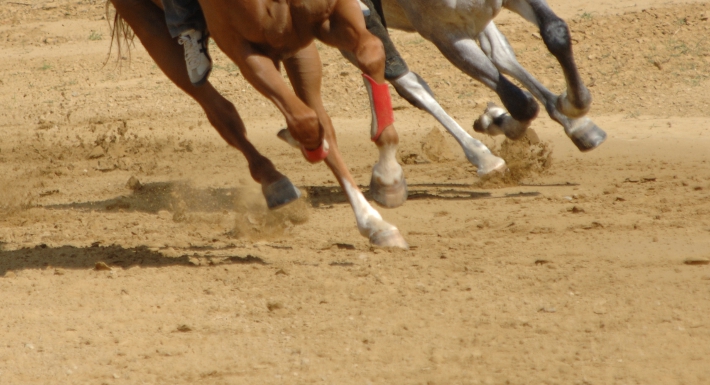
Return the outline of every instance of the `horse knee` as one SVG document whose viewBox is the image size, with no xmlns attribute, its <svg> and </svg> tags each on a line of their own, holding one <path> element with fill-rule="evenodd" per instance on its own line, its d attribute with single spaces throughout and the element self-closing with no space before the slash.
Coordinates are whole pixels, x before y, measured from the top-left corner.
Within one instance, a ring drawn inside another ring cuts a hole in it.
<svg viewBox="0 0 710 385">
<path fill-rule="evenodd" d="M 356 57 L 361 70 L 369 75 L 370 75 L 384 71 L 385 61 L 385 51 L 382 41 L 369 33 L 363 36 L 356 50 Z"/>
<path fill-rule="evenodd" d="M 553 18 L 543 24 L 541 28 L 541 36 L 549 51 L 556 57 L 569 53 L 571 46 L 571 35 L 568 26 L 565 21 L 559 18 Z"/>
<path fill-rule="evenodd" d="M 309 108 L 301 112 L 293 115 L 288 128 L 293 138 L 303 145 L 307 148 L 314 148 L 320 145 L 322 137 L 320 127 L 319 118 L 316 112 Z"/>
</svg>

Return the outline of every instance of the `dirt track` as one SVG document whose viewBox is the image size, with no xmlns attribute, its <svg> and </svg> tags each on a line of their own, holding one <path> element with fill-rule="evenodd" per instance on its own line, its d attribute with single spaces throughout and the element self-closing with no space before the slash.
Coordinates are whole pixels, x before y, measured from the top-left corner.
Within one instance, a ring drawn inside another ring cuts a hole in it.
<svg viewBox="0 0 710 385">
<path fill-rule="evenodd" d="M 533 126 L 542 141 L 538 146 L 516 146 L 476 136 L 505 155 L 520 177 L 519 186 L 479 180 L 455 144 L 430 117 L 394 97 L 406 174 L 415 198 L 396 210 L 379 210 L 415 247 L 408 251 L 373 250 L 358 233 L 349 207 L 324 166 L 311 166 L 274 136 L 283 123 L 277 111 L 252 90 L 225 56 L 216 54 L 212 81 L 236 105 L 247 124 L 252 141 L 310 197 L 278 213 L 268 213 L 240 155 L 220 140 L 198 107 L 163 76 L 140 46 L 119 70 L 103 65 L 109 43 L 102 2 L 5 2 L 0 9 L 0 261 L 0 384 L 267 384 L 276 383 L 381 384 L 710 384 L 710 217 L 710 79 L 710 4 L 681 1 L 550 1 L 571 24 L 578 64 L 596 100 L 590 115 L 611 137 L 594 153 L 580 154 L 556 124 L 542 116 Z M 345 157 L 359 183 L 367 184 L 377 151 L 368 139 L 367 101 L 358 72 L 330 49 L 324 49 L 324 98 L 333 117 Z M 426 78 L 444 107 L 467 129 L 495 95 L 455 70 L 430 44 L 416 35 L 394 32 L 395 40 L 412 68 Z M 530 25 L 504 14 L 499 21 L 523 64 L 554 90 L 563 90 L 561 73 Z M 135 193 L 125 185 L 134 176 L 144 187 Z M 525 155 L 544 148 L 543 157 Z"/>
</svg>

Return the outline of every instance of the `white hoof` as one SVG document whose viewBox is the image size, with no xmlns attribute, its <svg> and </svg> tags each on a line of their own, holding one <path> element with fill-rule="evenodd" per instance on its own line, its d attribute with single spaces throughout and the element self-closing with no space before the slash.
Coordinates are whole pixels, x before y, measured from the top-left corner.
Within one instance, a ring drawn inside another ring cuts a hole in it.
<svg viewBox="0 0 710 385">
<path fill-rule="evenodd" d="M 474 131 L 492 136 L 504 134 L 508 138 L 512 140 L 517 140 L 523 137 L 527 129 L 530 125 L 530 122 L 521 122 L 517 121 L 504 109 L 495 105 L 494 103 L 489 103 L 484 113 L 473 124 Z"/>
<path fill-rule="evenodd" d="M 496 173 L 504 173 L 508 168 L 506 163 L 503 159 L 498 157 L 491 154 L 489 158 L 484 161 L 482 166 L 478 168 L 477 173 L 478 176 L 481 177 L 488 175 L 492 175 Z"/>
<path fill-rule="evenodd" d="M 393 228 L 376 232 L 369 237 L 370 242 L 373 246 L 384 247 L 389 247 L 400 248 L 405 250 L 409 250 L 409 246 L 400 233 L 399 230 L 393 227 Z"/>
<path fill-rule="evenodd" d="M 375 201 L 380 205 L 386 208 L 395 208 L 401 206 L 406 202 L 408 195 L 408 191 L 406 181 L 404 177 L 394 182 L 393 184 L 387 185 L 383 183 L 373 174 L 370 185 L 370 194 Z"/>
</svg>

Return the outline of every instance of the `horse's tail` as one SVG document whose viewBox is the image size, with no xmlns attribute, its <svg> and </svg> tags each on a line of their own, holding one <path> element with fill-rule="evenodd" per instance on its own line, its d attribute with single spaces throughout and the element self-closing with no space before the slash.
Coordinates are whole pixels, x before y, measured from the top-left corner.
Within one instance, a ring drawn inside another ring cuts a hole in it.
<svg viewBox="0 0 710 385">
<path fill-rule="evenodd" d="M 117 64 L 120 68 L 121 61 L 124 56 L 124 51 L 130 60 L 131 54 L 131 47 L 134 43 L 135 34 L 129 25 L 120 15 L 115 9 L 112 16 L 111 7 L 111 0 L 106 0 L 105 11 L 106 9 L 106 20 L 108 21 L 111 34 L 111 40 L 108 54 L 104 66 L 108 63 L 115 44 L 116 46 L 118 55 L 117 60 Z"/>
</svg>

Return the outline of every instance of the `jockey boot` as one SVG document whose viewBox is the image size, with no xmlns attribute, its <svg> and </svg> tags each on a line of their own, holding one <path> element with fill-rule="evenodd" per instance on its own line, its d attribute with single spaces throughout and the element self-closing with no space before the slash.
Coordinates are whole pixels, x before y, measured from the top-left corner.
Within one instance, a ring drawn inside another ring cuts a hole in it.
<svg viewBox="0 0 710 385">
<path fill-rule="evenodd" d="M 205 83 L 212 69 L 212 62 L 208 52 L 208 36 L 202 32 L 192 29 L 179 34 L 178 43 L 184 47 L 185 57 L 188 73 L 191 81 L 194 86 L 199 86 Z"/>
</svg>

